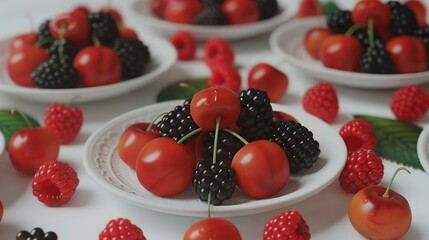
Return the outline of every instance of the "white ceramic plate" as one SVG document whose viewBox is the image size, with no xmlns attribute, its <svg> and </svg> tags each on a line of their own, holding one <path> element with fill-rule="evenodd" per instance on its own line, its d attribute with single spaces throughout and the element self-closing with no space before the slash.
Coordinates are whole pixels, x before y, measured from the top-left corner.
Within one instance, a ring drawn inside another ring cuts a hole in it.
<svg viewBox="0 0 429 240">
<path fill-rule="evenodd" d="M 419 136 L 417 144 L 417 151 L 419 160 L 425 172 L 429 174 L 429 126 L 426 126 L 422 131 Z"/>
<path fill-rule="evenodd" d="M 207 217 L 207 204 L 200 201 L 191 186 L 183 193 L 173 198 L 163 198 L 155 196 L 141 186 L 134 171 L 120 160 L 116 148 L 119 137 L 126 127 L 133 123 L 141 121 L 151 121 L 161 113 L 171 111 L 176 105 L 181 105 L 184 101 L 172 101 L 147 106 L 122 115 L 110 121 L 90 136 L 85 145 L 83 163 L 86 170 L 93 180 L 106 190 L 127 201 L 139 206 L 158 211 L 178 215 Z M 272 104 L 275 110 L 288 112 L 297 118 L 303 125 L 308 127 L 313 132 L 315 139 L 319 141 L 321 150 L 320 160 L 310 169 L 302 171 L 297 175 L 291 176 L 285 189 L 272 198 L 260 200 L 254 200 L 247 197 L 237 190 L 231 199 L 224 202 L 222 206 L 211 206 L 211 215 L 216 216 L 237 216 L 257 213 L 280 208 L 299 202 L 317 193 L 337 178 L 346 161 L 346 147 L 342 139 L 334 129 L 319 119 L 303 112 L 297 112 L 284 106 Z"/>
<path fill-rule="evenodd" d="M 195 38 L 201 40 L 206 40 L 215 37 L 219 37 L 230 40 L 246 38 L 259 35 L 270 31 L 293 16 L 293 12 L 285 4 L 286 1 L 278 1 L 280 9 L 280 13 L 271 18 L 253 23 L 227 26 L 203 26 L 187 24 L 179 24 L 166 21 L 159 18 L 152 13 L 149 6 L 149 0 L 138 0 L 132 3 L 132 9 L 141 20 L 141 23 L 144 24 L 152 29 L 165 36 L 170 36 L 178 31 L 186 31 L 192 33 Z"/>
<path fill-rule="evenodd" d="M 274 30 L 270 37 L 270 46 L 272 50 L 288 63 L 298 68 L 307 74 L 317 79 L 351 87 L 380 89 L 385 88 L 396 88 L 404 85 L 417 84 L 429 82 L 429 71 L 406 74 L 371 74 L 351 72 L 328 68 L 324 67 L 321 62 L 312 58 L 306 51 L 303 44 L 305 33 L 311 28 L 325 25 L 325 17 L 310 17 L 302 19 L 290 21 Z"/>
<path fill-rule="evenodd" d="M 177 59 L 177 54 L 175 48 L 167 41 L 159 37 L 146 34 L 141 39 L 149 48 L 151 55 L 151 61 L 146 67 L 146 72 L 141 76 L 114 84 L 94 87 L 66 89 L 47 89 L 23 87 L 15 84 L 10 78 L 6 68 L 7 54 L 5 51 L 1 51 L 0 58 L 0 93 L 29 100 L 41 102 L 68 102 L 73 98 L 75 102 L 87 102 L 110 98 L 116 96 L 129 92 L 150 83 L 173 66 Z M 0 42 L 0 48 L 7 49 L 9 39 L 2 39 Z"/>
<path fill-rule="evenodd" d="M 3 134 L 0 130 L 0 157 L 1 157 L 5 149 L 5 139 Z"/>
</svg>

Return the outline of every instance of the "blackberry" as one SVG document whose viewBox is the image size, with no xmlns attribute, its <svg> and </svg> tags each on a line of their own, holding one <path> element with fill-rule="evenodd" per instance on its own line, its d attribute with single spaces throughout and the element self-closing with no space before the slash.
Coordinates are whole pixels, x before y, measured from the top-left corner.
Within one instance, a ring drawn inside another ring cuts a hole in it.
<svg viewBox="0 0 429 240">
<path fill-rule="evenodd" d="M 179 105 L 162 117 L 162 118 L 157 124 L 157 128 L 160 135 L 164 137 L 170 137 L 177 141 L 178 141 L 187 134 L 198 128 L 199 128 L 192 118 L 190 114 L 190 100 L 185 100 L 182 106 Z M 192 138 L 186 140 L 190 141 Z"/>
<path fill-rule="evenodd" d="M 237 152 L 244 144 L 238 139 L 234 136 L 227 132 L 221 130 L 218 134 L 218 140 L 217 144 L 216 157 L 217 161 L 223 161 L 228 163 L 232 163 L 231 162 L 234 156 Z M 213 157 L 213 149 L 215 136 L 215 132 L 213 131 L 211 132 L 207 132 L 203 141 L 204 157 L 211 161 Z"/>
<path fill-rule="evenodd" d="M 360 61 L 360 66 L 359 71 L 366 73 L 389 74 L 394 73 L 394 64 L 391 58 L 384 45 L 380 40 L 376 40 L 373 45 L 366 49 L 366 50 Z"/>
<path fill-rule="evenodd" d="M 223 0 L 201 0 L 202 4 L 206 7 L 218 7 L 225 1 Z"/>
<path fill-rule="evenodd" d="M 88 16 L 90 23 L 91 31 L 93 36 L 99 41 L 101 45 L 110 46 L 112 45 L 114 40 L 119 37 L 119 29 L 116 22 L 113 18 L 110 13 L 106 12 L 91 12 Z"/>
<path fill-rule="evenodd" d="M 208 202 L 213 205 L 220 205 L 226 200 L 231 198 L 233 193 L 236 188 L 236 175 L 234 169 L 231 168 L 229 163 L 222 161 L 217 162 L 219 163 L 212 163 L 212 160 L 205 159 L 199 163 L 195 171 L 193 180 L 193 184 L 194 188 L 198 195 L 200 200 L 204 202 Z"/>
<path fill-rule="evenodd" d="M 413 10 L 404 4 L 397 1 L 388 1 L 387 4 L 391 11 L 391 19 L 389 28 L 390 32 L 394 35 L 410 35 L 419 27 L 418 24 L 417 18 Z"/>
<path fill-rule="evenodd" d="M 339 10 L 332 11 L 331 13 L 327 14 L 326 22 L 329 29 L 334 33 L 343 33 L 347 32 L 348 29 L 354 25 L 351 15 L 351 11 L 347 10 L 343 10 L 337 9 Z"/>
<path fill-rule="evenodd" d="M 79 50 L 77 47 L 65 39 L 57 39 L 52 43 L 48 50 L 49 53 L 51 58 L 54 57 L 60 58 L 72 62 Z"/>
<path fill-rule="evenodd" d="M 35 228 L 31 230 L 31 232 L 24 230 L 19 231 L 16 236 L 16 240 L 57 240 L 58 238 L 57 234 L 54 232 L 50 231 L 45 233 L 41 228 Z"/>
<path fill-rule="evenodd" d="M 193 24 L 200 25 L 223 25 L 227 24 L 227 21 L 225 16 L 222 12 L 218 6 L 210 6 L 205 8 L 200 12 L 200 13 L 195 16 L 193 20 Z"/>
<path fill-rule="evenodd" d="M 43 63 L 39 65 L 36 69 L 32 74 L 33 81 L 37 87 L 41 88 L 56 89 L 73 88 L 78 86 L 78 81 L 77 74 L 75 70 L 72 66 L 71 62 L 66 59 L 62 59 L 54 57 Z"/>
<path fill-rule="evenodd" d="M 260 18 L 258 19 L 262 20 L 270 18 L 274 16 L 279 12 L 279 8 L 277 0 L 256 0 L 257 5 L 258 5 L 260 16 Z"/>
<path fill-rule="evenodd" d="M 240 114 L 236 124 L 240 129 L 241 136 L 245 138 L 248 142 L 260 139 L 268 139 L 271 135 L 274 128 L 273 119 L 273 113 L 268 94 L 264 91 L 258 89 L 250 88 L 250 89 L 241 91 L 239 95 L 240 102 L 241 106 Z"/>
<path fill-rule="evenodd" d="M 126 80 L 140 76 L 143 74 L 145 67 L 148 63 L 150 59 L 150 55 L 149 48 L 141 41 L 136 39 L 132 39 L 118 38 L 113 43 L 112 48 L 117 54 L 120 59 L 122 67 L 122 79 Z"/>
<path fill-rule="evenodd" d="M 53 37 L 50 32 L 49 28 L 50 20 L 46 20 L 39 25 L 36 33 L 37 39 L 37 41 L 42 45 L 40 45 L 41 47 L 46 49 L 49 48 L 54 38 Z"/>
<path fill-rule="evenodd" d="M 423 42 L 426 47 L 428 55 L 426 56 L 429 56 L 429 26 L 424 26 L 426 27 L 421 27 L 417 29 L 413 32 L 413 35 L 418 38 Z"/>
<path fill-rule="evenodd" d="M 290 169 L 291 173 L 295 173 L 303 169 L 307 169 L 311 167 L 318 159 L 320 152 L 319 142 L 314 139 L 311 131 L 310 131 L 304 126 L 297 122 L 280 120 L 275 123 L 275 129 L 272 136 L 271 141 L 275 142 L 280 145 L 285 152 L 289 160 Z"/>
</svg>

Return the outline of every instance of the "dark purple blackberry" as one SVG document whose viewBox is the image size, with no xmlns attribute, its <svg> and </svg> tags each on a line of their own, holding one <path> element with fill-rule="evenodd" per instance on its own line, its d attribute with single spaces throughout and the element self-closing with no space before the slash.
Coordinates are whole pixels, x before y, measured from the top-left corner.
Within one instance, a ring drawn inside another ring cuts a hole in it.
<svg viewBox="0 0 429 240">
<path fill-rule="evenodd" d="M 72 62 L 79 50 L 77 47 L 65 39 L 58 39 L 54 41 L 53 42 L 49 48 L 48 51 L 52 59 L 53 56 L 54 57 L 63 59 Z"/>
<path fill-rule="evenodd" d="M 16 238 L 16 240 L 58 240 L 58 237 L 56 233 L 51 231 L 45 233 L 41 228 L 34 228 L 29 232 L 25 230 L 23 230 L 17 233 Z"/>
<path fill-rule="evenodd" d="M 56 58 L 54 57 L 43 63 L 39 65 L 36 69 L 32 74 L 33 81 L 37 87 L 41 88 L 54 89 L 58 89 L 73 88 L 78 86 L 78 81 L 77 74 L 70 61 L 63 59 Z"/>
<path fill-rule="evenodd" d="M 179 105 L 162 117 L 162 119 L 157 123 L 157 127 L 158 131 L 161 136 L 173 138 L 175 141 L 179 141 L 182 138 L 187 134 L 199 128 L 192 118 L 190 114 L 190 100 L 185 100 L 183 105 Z M 191 138 L 184 142 L 189 141 L 194 138 Z"/>
<path fill-rule="evenodd" d="M 419 27 L 417 19 L 414 11 L 404 4 L 397 1 L 388 1 L 387 4 L 391 11 L 391 19 L 389 28 L 390 32 L 394 35 L 410 35 Z"/>
<path fill-rule="evenodd" d="M 337 9 L 339 10 L 332 11 L 331 13 L 327 14 L 326 21 L 328 28 L 334 33 L 344 33 L 354 25 L 351 15 L 351 12 L 348 10 L 343 10 Z"/>
<path fill-rule="evenodd" d="M 119 29 L 116 22 L 113 18 L 110 13 L 106 12 L 91 12 L 88 17 L 90 22 L 92 36 L 94 37 L 99 41 L 101 45 L 112 46 L 115 39 L 119 37 Z"/>
<path fill-rule="evenodd" d="M 149 49 L 142 41 L 136 39 L 132 39 L 118 38 L 113 43 L 112 48 L 117 54 L 120 59 L 122 67 L 122 79 L 126 80 L 140 76 L 144 73 L 145 67 L 149 62 L 150 58 L 150 54 Z"/>
<path fill-rule="evenodd" d="M 389 54 L 386 49 L 384 44 L 380 40 L 376 40 L 373 45 L 367 48 L 360 61 L 360 66 L 359 71 L 365 73 L 388 74 L 394 73 L 394 64 Z"/>
<path fill-rule="evenodd" d="M 259 19 L 262 20 L 270 18 L 278 14 L 279 10 L 279 8 L 277 0 L 256 0 L 256 2 L 258 6 L 260 15 Z"/>
<path fill-rule="evenodd" d="M 218 134 L 217 148 L 216 153 L 216 157 L 217 161 L 222 161 L 231 163 L 234 156 L 240 148 L 245 145 L 237 138 L 231 134 L 225 131 L 220 130 Z M 211 132 L 207 132 L 203 141 L 203 145 L 204 157 L 212 162 L 213 156 L 213 152 L 215 136 L 215 132 L 213 131 Z"/>
<path fill-rule="evenodd" d="M 289 161 L 290 169 L 291 173 L 295 173 L 303 169 L 307 169 L 311 167 L 318 159 L 320 153 L 319 142 L 314 139 L 311 131 L 310 131 L 304 126 L 297 122 L 280 120 L 275 123 L 275 129 L 272 136 L 271 140 L 276 143 L 280 145 L 285 152 L 287 156 Z"/>
<path fill-rule="evenodd" d="M 211 160 L 205 159 L 199 163 L 195 171 L 193 180 L 193 184 L 194 188 L 198 195 L 201 201 L 208 202 L 213 205 L 220 205 L 226 200 L 231 198 L 234 191 L 236 187 L 236 175 L 234 169 L 231 168 L 229 163 L 221 161 L 213 164 Z"/>
<path fill-rule="evenodd" d="M 205 7 L 200 13 L 195 16 L 193 20 L 193 24 L 200 25 L 223 25 L 227 24 L 227 21 L 225 16 L 220 9 L 219 6 L 208 6 L 210 7 Z"/>
<path fill-rule="evenodd" d="M 36 33 L 37 39 L 41 47 L 46 49 L 50 47 L 54 38 L 52 36 L 50 32 L 49 27 L 50 20 L 46 20 L 39 25 Z"/>
<path fill-rule="evenodd" d="M 241 136 L 245 138 L 248 142 L 260 139 L 268 139 L 271 135 L 274 128 L 273 117 L 273 113 L 268 94 L 264 91 L 258 89 L 250 88 L 250 89 L 241 91 L 239 95 L 240 102 L 241 106 L 240 114 L 236 124 L 239 127 Z"/>
<path fill-rule="evenodd" d="M 206 7 L 218 7 L 225 1 L 223 0 L 201 0 L 202 4 Z"/>
</svg>

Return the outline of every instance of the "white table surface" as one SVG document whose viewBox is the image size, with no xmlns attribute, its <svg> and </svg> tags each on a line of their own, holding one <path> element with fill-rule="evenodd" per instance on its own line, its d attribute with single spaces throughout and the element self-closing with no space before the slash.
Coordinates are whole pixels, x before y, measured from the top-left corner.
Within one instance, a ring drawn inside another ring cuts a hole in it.
<svg viewBox="0 0 429 240">
<path fill-rule="evenodd" d="M 200 59 L 188 63 L 179 62 L 162 78 L 147 86 L 125 95 L 108 100 L 79 104 L 84 112 L 84 124 L 78 137 L 72 144 L 61 146 L 59 160 L 68 162 L 77 170 L 80 181 L 76 194 L 69 203 L 62 207 L 50 208 L 43 205 L 31 193 L 31 178 L 21 175 L 12 166 L 6 153 L 0 158 L 0 198 L 5 208 L 4 216 L 0 224 L 0 240 L 13 240 L 18 231 L 41 227 L 46 231 L 55 231 L 61 240 L 82 239 L 97 239 L 99 233 L 110 219 L 121 217 L 128 218 L 142 229 L 148 240 L 168 240 L 181 239 L 186 229 L 200 218 L 170 215 L 134 206 L 111 194 L 98 186 L 85 172 L 82 162 L 83 149 L 86 139 L 96 130 L 109 120 L 117 116 L 132 110 L 155 102 L 157 92 L 168 83 L 191 76 L 209 76 L 209 70 Z M 319 193 L 300 203 L 286 208 L 255 215 L 227 218 L 237 226 L 245 240 L 261 239 L 264 223 L 276 214 L 289 209 L 298 209 L 309 224 L 313 239 L 364 239 L 352 228 L 347 216 L 347 207 L 352 195 L 343 193 L 337 180 Z M 84 1 L 70 0 L 65 1 L 47 0 L 30 1 L 18 0 L 0 1 L 0 38 L 28 30 L 28 14 L 36 24 L 46 18 L 68 9 Z M 346 122 L 352 119 L 353 114 L 359 113 L 394 118 L 388 107 L 393 90 L 368 90 L 336 86 L 340 103 L 340 115 L 332 127 L 337 130 Z M 401 193 L 409 200 L 413 215 L 413 222 L 410 230 L 403 239 L 427 239 L 429 235 L 427 224 L 429 193 L 429 176 L 422 171 L 411 169 L 412 175 L 399 175 L 395 182 L 394 189 Z M 242 75 L 246 76 L 248 68 L 258 62 L 265 61 L 276 64 L 281 61 L 270 49 L 268 43 L 268 34 L 246 40 L 232 42 L 237 55 L 237 64 L 243 66 Z M 288 75 L 290 82 L 288 93 L 280 102 L 294 108 L 302 110 L 300 101 L 304 91 L 317 82 L 284 63 L 279 67 Z M 18 108 L 42 121 L 44 110 L 48 104 L 27 101 L 0 95 L 0 108 Z M 127 8 L 131 2 L 127 1 L 113 1 L 113 5 L 121 10 L 127 23 L 131 26 L 147 32 L 142 23 L 137 21 Z M 398 165 L 385 161 L 385 175 L 383 183 L 388 181 Z M 94 1 L 86 3 L 90 6 L 102 6 L 106 1 Z M 424 127 L 429 121 L 427 115 L 417 123 Z M 297 0 L 287 0 L 292 8 L 296 7 Z M 342 6 L 348 6 L 355 1 L 341 1 Z"/>
</svg>

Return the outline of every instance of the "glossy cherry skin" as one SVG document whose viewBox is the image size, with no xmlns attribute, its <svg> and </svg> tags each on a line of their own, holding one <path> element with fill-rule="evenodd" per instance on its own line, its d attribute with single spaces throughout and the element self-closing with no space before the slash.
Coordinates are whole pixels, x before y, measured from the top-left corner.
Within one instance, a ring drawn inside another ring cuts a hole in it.
<svg viewBox="0 0 429 240">
<path fill-rule="evenodd" d="M 398 36 L 393 38 L 386 43 L 386 48 L 393 61 L 397 73 L 408 73 L 421 72 L 427 70 L 427 64 L 428 58 L 426 49 L 422 41 L 415 37 L 403 35 L 404 36 Z"/>
<path fill-rule="evenodd" d="M 249 0 L 226 0 L 222 2 L 220 9 L 225 16 L 227 20 L 228 24 L 234 25 L 237 24 L 242 24 L 255 22 L 259 20 L 260 15 L 258 6 L 255 1 Z"/>
<path fill-rule="evenodd" d="M 20 50 L 24 48 L 31 47 L 36 47 L 37 37 L 35 33 L 36 32 L 28 32 L 30 33 L 25 33 L 17 35 L 18 36 L 13 37 L 9 43 L 9 53 Z"/>
<path fill-rule="evenodd" d="M 332 33 L 330 29 L 326 27 L 314 27 L 316 28 L 309 29 L 306 33 L 304 37 L 304 46 L 309 55 L 314 58 L 317 59 L 319 58 L 319 54 L 320 46 L 321 46 L 323 42 L 327 37 L 332 35 Z"/>
<path fill-rule="evenodd" d="M 195 16 L 203 10 L 203 5 L 200 1 L 196 0 L 169 0 L 166 4 L 165 9 L 163 15 L 165 19 L 166 20 L 170 22 L 188 24 L 192 24 L 192 22 Z"/>
<path fill-rule="evenodd" d="M 359 0 L 354 6 L 352 10 L 352 19 L 354 23 L 362 27 L 367 28 L 369 19 L 373 19 L 373 27 L 376 32 L 380 32 L 388 28 L 391 20 L 391 12 L 389 7 L 385 4 L 379 0 Z"/>
<path fill-rule="evenodd" d="M 185 145 L 176 143 L 172 138 L 164 137 L 156 138 L 146 143 L 139 153 L 136 163 L 136 173 L 139 181 L 145 189 L 158 196 L 163 197 L 170 197 L 178 194 L 184 191 L 191 183 L 196 163 L 194 153 L 188 148 Z"/>
<path fill-rule="evenodd" d="M 290 173 L 289 162 L 285 153 L 279 145 L 269 140 L 258 140 L 249 143 L 240 149 L 233 158 L 231 167 L 236 171 L 237 184 L 241 191 L 250 197 L 260 199 L 271 197 L 283 189 L 286 185 L 288 181 Z"/>
<path fill-rule="evenodd" d="M 214 86 L 214 87 L 207 88 L 195 93 L 191 101 L 190 108 L 190 114 L 197 125 L 204 130 L 211 131 L 216 130 L 216 120 L 219 116 L 221 119 L 219 129 L 223 129 L 228 127 L 235 123 L 239 116 L 241 107 L 238 96 L 230 88 Z"/>
<path fill-rule="evenodd" d="M 49 24 L 49 29 L 51 34 L 55 39 L 59 39 L 63 33 L 64 38 L 68 40 L 77 46 L 82 46 L 86 44 L 90 39 L 91 30 L 89 21 L 87 15 L 80 11 L 73 11 L 61 14 L 51 20 Z"/>
<path fill-rule="evenodd" d="M 267 63 L 258 63 L 251 68 L 248 75 L 248 88 L 256 88 L 267 92 L 271 102 L 278 102 L 285 94 L 287 90 L 289 82 L 288 78 L 286 74 L 275 67 Z"/>
<path fill-rule="evenodd" d="M 387 188 L 377 185 L 373 185 L 361 190 L 354 195 L 350 202 L 348 212 L 349 218 L 354 228 L 361 234 L 367 238 L 381 240 L 389 240 L 400 239 L 406 234 L 410 227 L 412 219 L 412 213 L 408 201 L 400 194 L 390 189 L 389 196 L 386 198 L 382 196 Z"/>
<path fill-rule="evenodd" d="M 90 87 L 99 86 L 116 83 L 121 80 L 121 73 L 122 69 L 120 60 L 117 54 L 110 47 L 98 46 L 91 46 L 85 48 L 78 52 L 76 56 L 73 61 L 73 66 L 77 71 L 79 76 L 79 80 L 82 86 L 86 87 Z"/>
<path fill-rule="evenodd" d="M 184 235 L 183 240 L 240 240 L 242 239 L 239 231 L 233 223 L 225 219 L 219 218 L 206 218 L 195 223 L 189 227 L 186 231 Z"/>
<path fill-rule="evenodd" d="M 60 143 L 59 139 L 53 131 L 44 127 L 38 127 L 34 128 L 30 128 L 17 131 L 12 136 L 8 144 L 8 148 L 9 156 L 13 166 L 19 171 L 27 175 L 34 175 L 41 165 L 49 161 L 57 161 L 58 155 L 59 155 Z"/>
<path fill-rule="evenodd" d="M 155 138 L 159 137 L 158 131 L 153 130 L 157 128 L 154 126 L 150 132 L 147 129 L 150 123 L 140 122 L 139 123 L 135 123 L 126 128 L 120 137 L 117 146 L 117 150 L 121 160 L 134 169 L 136 161 L 138 154 L 144 145 L 151 140 Z"/>
<path fill-rule="evenodd" d="M 121 38 L 132 39 L 138 40 L 139 38 L 137 32 L 132 28 L 124 26 L 121 26 L 119 30 L 119 33 Z"/>
<path fill-rule="evenodd" d="M 418 23 L 419 26 L 422 27 L 427 26 L 426 17 L 427 10 L 426 9 L 425 5 L 419 0 L 406 0 L 404 4 L 408 7 L 415 13 Z"/>
<path fill-rule="evenodd" d="M 26 47 L 20 50 L 12 52 L 8 57 L 7 62 L 7 68 L 9 75 L 13 82 L 21 86 L 25 86 L 30 87 L 34 86 L 34 84 L 31 76 L 38 66 L 49 59 L 49 55 L 44 49 L 36 47 Z"/>
<path fill-rule="evenodd" d="M 323 10 L 318 0 L 301 0 L 296 13 L 294 17 L 297 18 L 301 18 L 313 16 L 317 16 L 321 14 Z"/>
<path fill-rule="evenodd" d="M 322 62 L 324 66 L 340 70 L 351 71 L 357 71 L 359 68 L 359 63 L 361 58 L 364 51 L 363 47 L 357 39 L 351 36 L 341 35 L 333 35 L 326 38 L 321 45 L 319 54 L 319 58 Z"/>
</svg>

